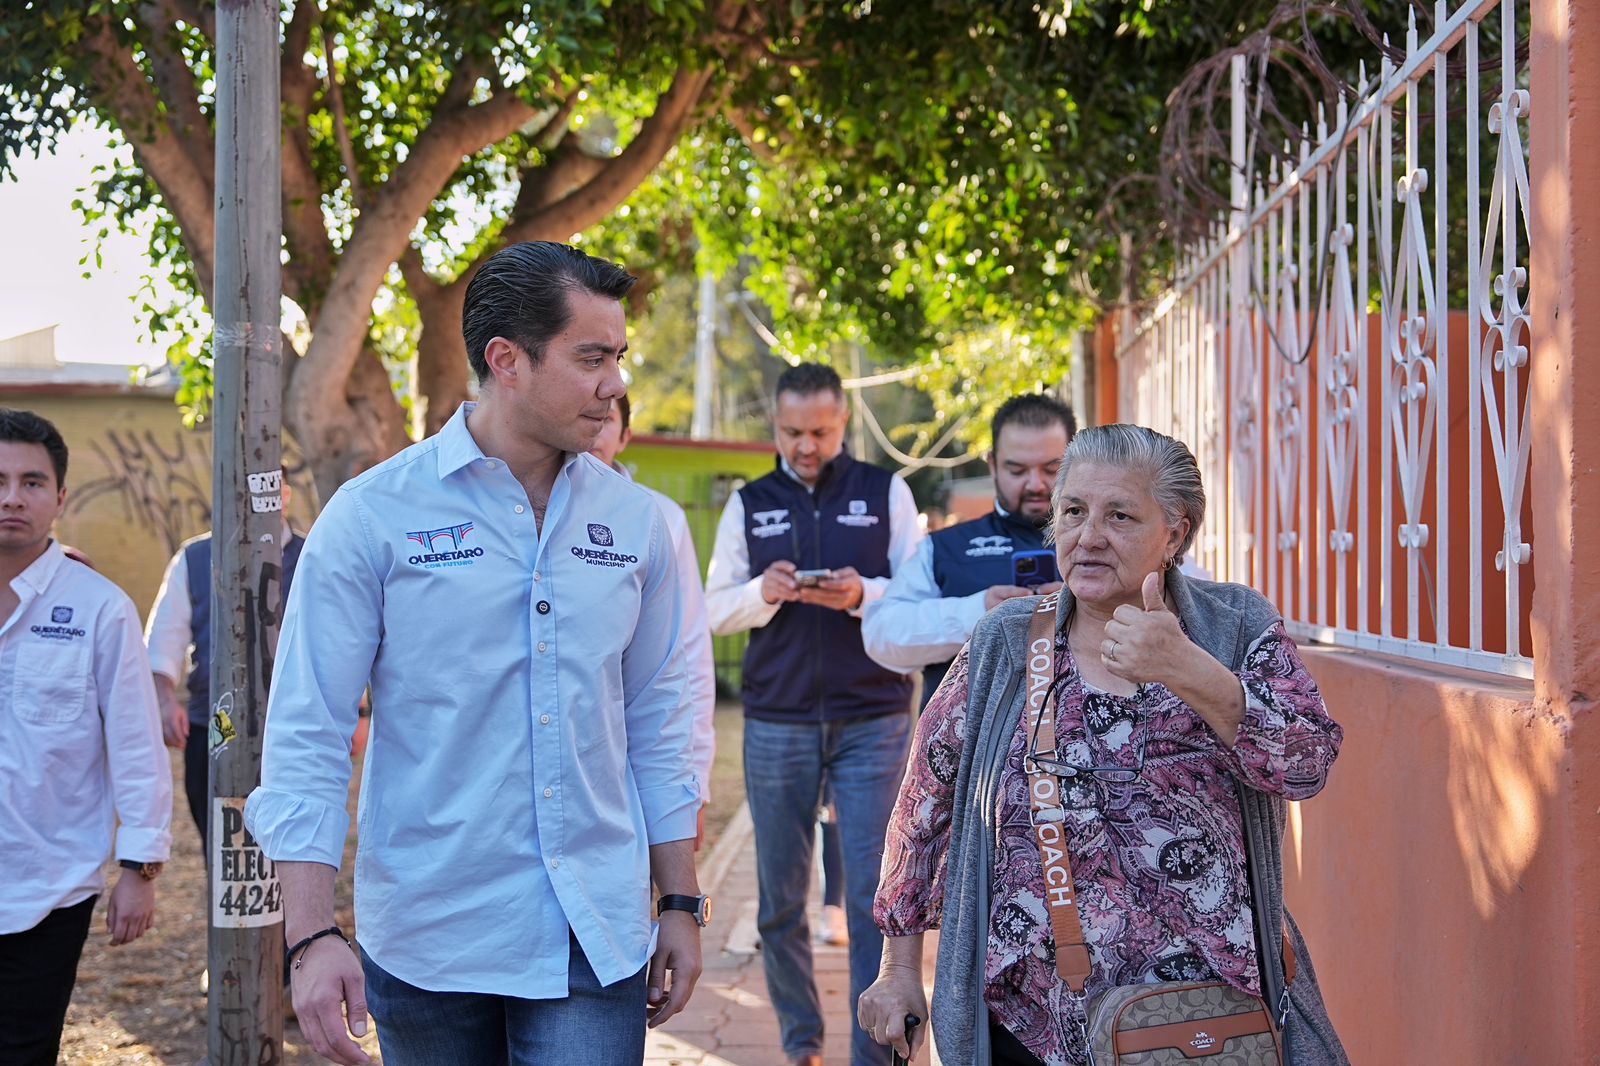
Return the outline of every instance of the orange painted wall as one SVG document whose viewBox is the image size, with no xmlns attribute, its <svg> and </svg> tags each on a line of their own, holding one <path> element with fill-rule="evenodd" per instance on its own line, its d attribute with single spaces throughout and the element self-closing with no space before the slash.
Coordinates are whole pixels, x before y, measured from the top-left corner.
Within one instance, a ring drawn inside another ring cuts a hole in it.
<svg viewBox="0 0 1600 1066">
<path fill-rule="evenodd" d="M 1443 671 L 1381 656 L 1329 649 L 1305 649 L 1305 656 L 1347 738 L 1328 787 L 1318 798 L 1294 806 L 1284 857 L 1289 905 L 1306 934 L 1328 1005 L 1354 1064 L 1571 1064 L 1596 1061 L 1597 1052 L 1577 1044 L 1574 933 L 1575 910 L 1569 889 L 1573 853 L 1570 778 L 1581 759 L 1562 722 L 1536 710 L 1532 683 L 1500 682 L 1480 673 Z"/>
</svg>

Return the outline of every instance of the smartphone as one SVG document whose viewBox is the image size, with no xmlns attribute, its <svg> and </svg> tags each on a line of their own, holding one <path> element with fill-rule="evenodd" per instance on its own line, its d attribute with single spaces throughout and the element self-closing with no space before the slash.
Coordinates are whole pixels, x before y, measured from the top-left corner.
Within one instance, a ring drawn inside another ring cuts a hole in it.
<svg viewBox="0 0 1600 1066">
<path fill-rule="evenodd" d="M 1047 549 L 1015 551 L 1012 556 L 1012 584 L 1021 587 L 1032 588 L 1060 581 L 1054 551 Z"/>
<path fill-rule="evenodd" d="M 809 570 L 797 570 L 794 575 L 797 584 L 801 587 L 817 587 L 821 581 L 832 577 L 832 571 L 828 569 L 811 569 Z"/>
</svg>

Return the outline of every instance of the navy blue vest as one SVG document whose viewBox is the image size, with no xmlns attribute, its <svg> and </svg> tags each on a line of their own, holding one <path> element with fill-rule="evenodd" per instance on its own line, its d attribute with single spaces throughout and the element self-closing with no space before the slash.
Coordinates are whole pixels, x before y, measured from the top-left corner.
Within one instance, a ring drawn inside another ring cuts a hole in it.
<svg viewBox="0 0 1600 1066">
<path fill-rule="evenodd" d="M 1012 584 L 1012 555 L 1014 551 L 1044 549 L 1043 529 L 1020 517 L 1002 514 L 997 510 L 986 515 L 940 530 L 930 536 L 933 576 L 942 597 L 963 597 L 999 585 Z M 924 668 L 924 705 L 943 678 L 950 664 L 948 660 Z"/>
<path fill-rule="evenodd" d="M 767 626 L 752 629 L 745 654 L 742 692 L 747 715 L 762 720 L 816 722 L 908 711 L 911 679 L 874 663 L 864 652 L 860 621 L 848 613 L 810 604 L 784 603 Z M 752 576 L 761 574 L 774 562 L 787 559 L 801 569 L 854 567 L 862 577 L 890 577 L 890 472 L 842 453 L 821 470 L 814 494 L 780 468 L 740 489 L 745 515 L 745 534 Z"/>
<path fill-rule="evenodd" d="M 212 632 L 211 625 L 212 538 L 209 533 L 189 541 L 183 549 L 187 573 L 191 618 L 192 664 L 187 683 L 189 695 L 188 713 L 191 726 L 203 726 L 208 722 L 211 710 L 210 688 Z M 305 539 L 295 532 L 283 552 L 283 570 L 282 593 L 285 604 Z M 280 603 L 279 617 L 281 621 L 283 607 Z"/>
</svg>

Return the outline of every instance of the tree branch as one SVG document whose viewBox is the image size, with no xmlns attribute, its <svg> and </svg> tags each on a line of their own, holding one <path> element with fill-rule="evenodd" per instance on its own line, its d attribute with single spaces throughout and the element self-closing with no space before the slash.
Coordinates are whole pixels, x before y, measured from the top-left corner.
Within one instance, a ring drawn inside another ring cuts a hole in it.
<svg viewBox="0 0 1600 1066">
<path fill-rule="evenodd" d="M 597 222 L 628 196 L 645 179 L 676 142 L 687 125 L 699 99 L 715 73 L 713 67 L 692 70 L 680 69 L 668 89 L 660 96 L 654 113 L 641 124 L 639 131 L 622 152 L 606 160 L 588 180 L 545 207 L 508 226 L 502 236 L 505 244 L 538 239 L 563 239 Z"/>
<path fill-rule="evenodd" d="M 314 408 L 337 403 L 365 343 L 371 305 L 388 269 L 406 250 L 412 228 L 468 155 L 511 134 L 536 114 L 535 109 L 512 93 L 503 90 L 479 105 L 462 106 L 471 97 L 473 75 L 465 68 L 452 79 L 430 124 L 415 142 L 408 157 L 385 184 L 373 190 L 339 261 L 310 347 L 290 384 L 295 403 Z"/>
<path fill-rule="evenodd" d="M 284 271 L 285 288 L 296 300 L 314 323 L 331 279 L 335 258 L 322 211 L 322 187 L 313 160 L 309 123 L 318 82 L 314 68 L 305 59 L 312 27 L 320 15 L 315 0 L 301 0 L 292 19 L 280 64 L 281 102 L 284 132 L 281 165 L 282 222 L 289 259 Z"/>
<path fill-rule="evenodd" d="M 146 32 L 141 38 L 150 62 L 151 80 L 165 110 L 169 126 L 190 152 L 204 152 L 209 170 L 214 168 L 214 135 L 211 124 L 200 109 L 194 75 L 180 51 L 173 47 L 177 30 L 168 4 L 147 1 L 139 5 L 139 23 Z"/>
<path fill-rule="evenodd" d="M 91 59 L 86 79 L 88 92 L 96 107 L 111 115 L 138 157 L 144 171 L 155 182 L 179 226 L 194 267 L 203 298 L 210 304 L 213 285 L 215 234 L 214 205 L 214 146 L 209 136 L 184 138 L 173 127 L 167 115 L 185 106 L 182 101 L 164 101 L 133 60 L 131 51 L 118 42 L 107 19 L 99 18 L 81 40 L 86 55 Z"/>
</svg>

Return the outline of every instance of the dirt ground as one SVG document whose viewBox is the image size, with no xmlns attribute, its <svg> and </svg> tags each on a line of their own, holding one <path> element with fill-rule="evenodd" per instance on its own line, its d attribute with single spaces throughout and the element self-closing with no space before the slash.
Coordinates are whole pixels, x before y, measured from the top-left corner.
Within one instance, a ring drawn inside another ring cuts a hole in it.
<svg viewBox="0 0 1600 1066">
<path fill-rule="evenodd" d="M 128 1064 L 191 1066 L 204 1058 L 206 1050 L 206 1000 L 199 989 L 206 958 L 206 890 L 201 846 L 182 791 L 182 755 L 172 752 L 175 788 L 173 857 L 158 882 L 156 926 L 135 944 L 112 949 L 105 928 L 105 896 L 100 900 L 83 956 L 63 1039 L 61 1061 L 69 1066 L 122 1066 Z M 722 704 L 716 714 L 718 747 L 707 819 L 707 852 L 744 799 L 741 762 L 742 716 L 738 704 Z M 287 1066 L 309 1066 L 325 1062 L 305 1045 L 295 1022 L 285 1022 L 283 1063 Z M 354 928 L 351 871 L 354 843 L 352 836 L 337 884 L 338 918 L 344 929 Z M 354 818 L 360 767 L 353 775 L 348 804 Z M 374 1034 L 362 1042 L 374 1059 L 379 1057 Z"/>
</svg>

